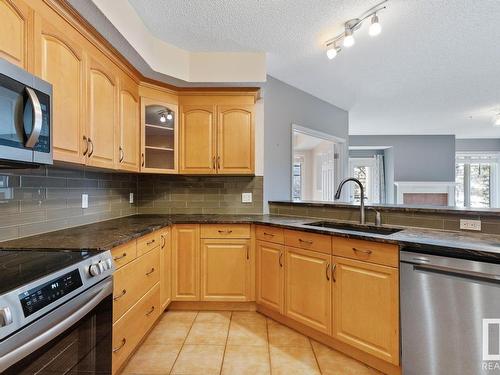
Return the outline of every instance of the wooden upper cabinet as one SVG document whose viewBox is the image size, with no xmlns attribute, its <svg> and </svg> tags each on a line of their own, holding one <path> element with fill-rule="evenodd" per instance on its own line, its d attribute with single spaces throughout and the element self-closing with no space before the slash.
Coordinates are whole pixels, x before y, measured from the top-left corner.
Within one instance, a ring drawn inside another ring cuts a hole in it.
<svg viewBox="0 0 500 375">
<path fill-rule="evenodd" d="M 115 73 L 113 69 L 113 64 L 103 55 L 97 58 L 89 57 L 88 80 L 88 133 L 89 143 L 88 160 L 87 164 L 92 166 L 105 168 L 114 169 L 117 152 L 115 152 L 115 130 L 117 126 L 117 85 Z"/>
<path fill-rule="evenodd" d="M 180 138 L 180 173 L 191 174 L 212 174 L 216 173 L 216 149 L 215 144 L 216 140 L 215 131 L 215 106 L 211 105 L 181 105 Z"/>
<path fill-rule="evenodd" d="M 30 57 L 32 49 L 32 38 L 33 10 L 24 2 L 20 0 L 0 0 L 0 57 L 5 59 L 27 70 L 31 70 Z"/>
<path fill-rule="evenodd" d="M 119 92 L 119 125 L 118 138 L 116 143 L 118 146 L 116 158 L 117 162 L 117 169 L 139 172 L 140 156 L 140 152 L 139 148 L 140 142 L 140 114 L 138 90 L 138 85 L 130 78 L 123 75 L 120 77 Z"/>
<path fill-rule="evenodd" d="M 286 297 L 285 302 L 285 313 L 288 317 L 326 334 L 331 334 L 332 310 L 331 256 L 326 254 L 308 250 L 286 247 L 285 293 Z"/>
<path fill-rule="evenodd" d="M 334 302 L 335 314 L 333 336 L 339 340 L 382 359 L 395 365 L 399 365 L 399 300 L 398 269 L 340 257 L 334 257 L 334 262 L 336 266 L 334 274 Z"/>
<path fill-rule="evenodd" d="M 262 241 L 256 241 L 256 258 L 257 262 L 256 269 L 257 303 L 275 311 L 279 313 L 283 313 L 284 303 L 284 264 L 285 260 L 284 255 L 285 249 L 283 245 Z"/>
<path fill-rule="evenodd" d="M 200 226 L 196 224 L 173 225 L 171 232 L 172 234 L 172 300 L 183 301 L 200 301 Z"/>
<path fill-rule="evenodd" d="M 44 19 L 38 18 L 35 37 L 35 73 L 43 79 L 51 83 L 53 87 L 53 151 L 55 160 L 81 164 L 85 164 L 85 156 L 88 151 L 88 147 L 84 130 L 85 86 L 85 68 L 83 51 L 81 44 L 68 37 L 68 33 L 60 30 Z"/>
<path fill-rule="evenodd" d="M 217 169 L 219 174 L 254 174 L 254 115 L 253 106 L 242 106 L 244 105 L 230 106 L 222 105 L 218 107 L 217 130 Z"/>
</svg>

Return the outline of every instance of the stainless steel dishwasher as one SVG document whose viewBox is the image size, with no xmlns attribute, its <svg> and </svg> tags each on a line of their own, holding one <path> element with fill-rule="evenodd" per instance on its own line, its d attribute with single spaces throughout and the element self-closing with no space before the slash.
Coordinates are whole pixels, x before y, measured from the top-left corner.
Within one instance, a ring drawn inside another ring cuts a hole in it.
<svg viewBox="0 0 500 375">
<path fill-rule="evenodd" d="M 400 289 L 401 311 L 402 367 L 404 375 L 453 375 L 500 374 L 500 264 L 495 264 L 462 259 L 416 253 L 409 251 L 402 251 L 400 257 Z"/>
</svg>

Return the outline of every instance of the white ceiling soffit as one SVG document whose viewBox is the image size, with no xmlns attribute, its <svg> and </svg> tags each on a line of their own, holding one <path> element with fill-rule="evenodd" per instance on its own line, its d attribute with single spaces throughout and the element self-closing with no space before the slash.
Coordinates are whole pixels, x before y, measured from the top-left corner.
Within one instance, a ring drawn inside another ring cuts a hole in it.
<svg viewBox="0 0 500 375">
<path fill-rule="evenodd" d="M 379 13 L 382 33 L 374 39 L 368 36 L 368 23 L 355 33 L 356 43 L 352 48 L 343 50 L 334 60 L 328 60 L 323 43 L 342 31 L 343 22 L 358 16 L 380 1 L 373 0 L 128 0 L 153 36 L 191 51 L 206 52 L 267 51 L 268 74 L 349 111 L 350 134 L 455 134 L 460 137 L 500 137 L 500 128 L 491 126 L 494 113 L 500 110 L 500 0 L 388 0 L 387 9 Z"/>
<path fill-rule="evenodd" d="M 134 9 L 127 0 L 91 0 L 151 67 L 154 71 L 164 74 L 189 82 L 264 82 L 266 78 L 266 54 L 262 52 L 228 51 L 189 51 L 166 42 L 152 35 Z"/>
</svg>

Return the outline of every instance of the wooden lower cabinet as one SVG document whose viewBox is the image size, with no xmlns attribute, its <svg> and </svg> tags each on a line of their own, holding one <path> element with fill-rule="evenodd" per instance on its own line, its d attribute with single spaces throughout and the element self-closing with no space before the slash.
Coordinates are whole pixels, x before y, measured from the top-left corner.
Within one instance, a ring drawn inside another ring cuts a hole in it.
<svg viewBox="0 0 500 375">
<path fill-rule="evenodd" d="M 399 296 L 398 269 L 340 257 L 334 257 L 335 270 L 334 295 L 334 302 L 335 314 L 333 336 L 341 341 L 393 364 L 399 366 Z"/>
<path fill-rule="evenodd" d="M 250 241 L 246 239 L 203 239 L 201 242 L 201 301 L 249 301 L 251 292 L 250 289 L 251 278 L 250 251 Z"/>
<path fill-rule="evenodd" d="M 183 224 L 172 226 L 172 299 L 178 301 L 200 301 L 200 225 L 196 224 Z"/>
<path fill-rule="evenodd" d="M 150 289 L 148 293 L 143 296 L 132 308 L 117 321 L 113 324 L 113 334 L 112 373 L 116 374 L 120 369 L 133 351 L 158 318 L 161 312 L 160 299 L 160 286 L 158 282 L 154 287 Z"/>
<path fill-rule="evenodd" d="M 285 247 L 282 245 L 264 241 L 256 241 L 256 270 L 257 274 L 256 279 L 256 285 L 257 289 L 256 294 L 257 303 L 282 314 L 283 313 L 284 303 L 284 260 Z"/>
<path fill-rule="evenodd" d="M 160 231 L 160 289 L 162 311 L 166 309 L 171 301 L 171 238 L 170 231 L 168 228 Z"/>
<path fill-rule="evenodd" d="M 331 265 L 331 256 L 326 254 L 313 251 L 289 247 L 286 247 L 285 252 L 286 256 L 285 281 L 285 315 L 322 333 L 331 334 L 332 312 L 332 300 Z"/>
</svg>

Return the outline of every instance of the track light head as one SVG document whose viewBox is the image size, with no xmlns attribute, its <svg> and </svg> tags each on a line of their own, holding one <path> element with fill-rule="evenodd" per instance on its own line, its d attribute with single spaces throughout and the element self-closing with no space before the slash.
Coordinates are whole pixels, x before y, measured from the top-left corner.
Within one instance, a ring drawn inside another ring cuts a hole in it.
<svg viewBox="0 0 500 375">
<path fill-rule="evenodd" d="M 167 119 L 166 118 L 165 114 L 163 112 L 160 117 L 160 122 L 165 123 Z"/>
<path fill-rule="evenodd" d="M 379 22 L 379 20 L 377 15 L 376 13 L 372 16 L 371 21 L 371 23 L 369 29 L 369 35 L 373 37 L 379 35 L 381 32 L 382 28 Z"/>
<path fill-rule="evenodd" d="M 340 52 L 340 48 L 339 48 L 334 44 L 330 45 L 327 45 L 327 49 L 326 53 L 328 58 L 331 60 L 335 58 L 338 54 Z"/>
<path fill-rule="evenodd" d="M 173 115 L 171 111 L 168 111 L 168 112 L 166 116 L 167 121 L 168 120 L 172 120 L 173 119 Z"/>
<path fill-rule="evenodd" d="M 346 27 L 345 32 L 345 34 L 343 42 L 343 46 L 348 48 L 354 45 L 355 44 L 355 40 L 353 34 L 353 30 L 350 28 Z"/>
<path fill-rule="evenodd" d="M 496 126 L 500 126 L 500 113 L 499 113 L 497 114 L 496 114 L 494 122 L 495 127 Z"/>
</svg>

